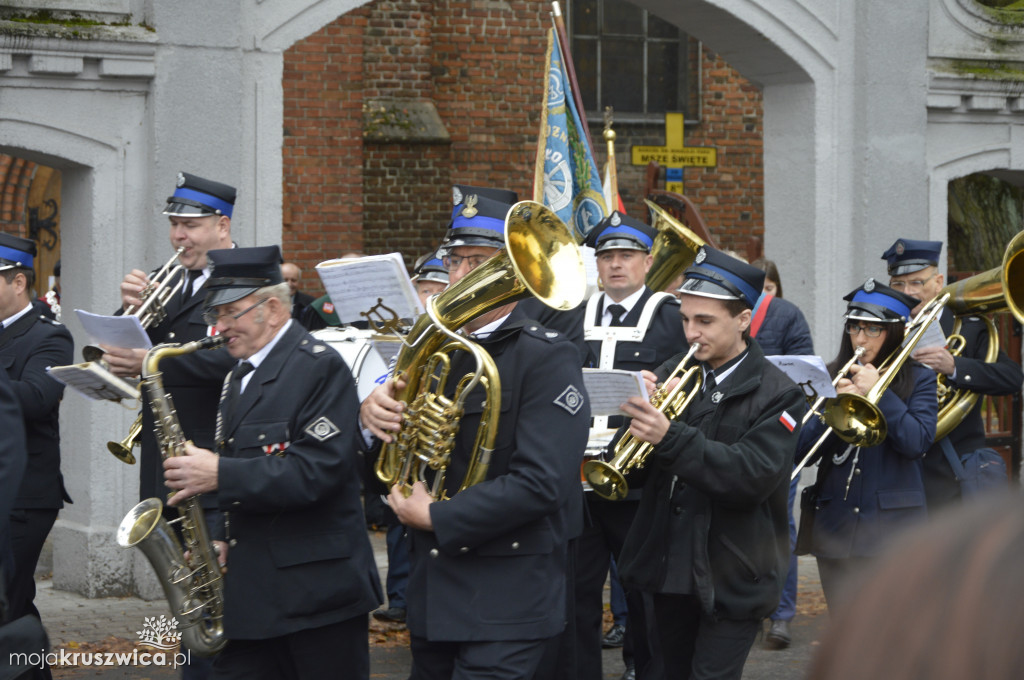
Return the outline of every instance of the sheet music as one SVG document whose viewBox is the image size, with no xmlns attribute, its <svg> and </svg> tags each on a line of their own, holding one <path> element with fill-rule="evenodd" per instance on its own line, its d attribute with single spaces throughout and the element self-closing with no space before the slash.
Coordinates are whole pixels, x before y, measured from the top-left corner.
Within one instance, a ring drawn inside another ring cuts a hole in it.
<svg viewBox="0 0 1024 680">
<path fill-rule="evenodd" d="M 947 343 L 947 339 L 942 330 L 941 325 L 938 321 L 938 316 L 929 323 L 929 324 L 922 337 L 915 347 L 915 351 L 921 349 L 933 347 L 946 347 Z M 903 341 L 904 347 L 913 335 L 909 335 Z"/>
<path fill-rule="evenodd" d="M 73 365 L 50 367 L 46 368 L 48 375 L 90 399 L 118 401 L 125 400 L 139 400 L 141 395 L 136 386 L 114 375 L 94 362 L 87 362 Z"/>
<path fill-rule="evenodd" d="M 148 349 L 152 347 L 150 339 L 138 318 L 132 315 L 113 316 L 99 315 L 79 309 L 74 309 L 84 329 L 90 337 L 93 344 L 99 344 L 123 348 L 137 348 Z"/>
<path fill-rule="evenodd" d="M 829 373 L 825 362 L 821 357 L 813 355 L 775 355 L 764 357 L 780 369 L 802 389 L 810 400 L 819 397 L 832 398 L 837 396 L 835 388 L 832 384 L 832 377 Z"/>
<path fill-rule="evenodd" d="M 414 319 L 424 311 L 399 253 L 388 254 L 346 259 L 338 259 L 321 262 L 316 268 L 338 316 L 343 324 L 366 320 L 359 313 L 368 311 L 380 301 L 403 319 Z"/>
<path fill-rule="evenodd" d="M 617 369 L 601 369 L 583 368 L 583 375 L 584 382 L 590 402 L 591 416 L 627 415 L 618 407 L 631 397 L 636 396 L 645 400 L 649 398 L 641 373 Z"/>
</svg>

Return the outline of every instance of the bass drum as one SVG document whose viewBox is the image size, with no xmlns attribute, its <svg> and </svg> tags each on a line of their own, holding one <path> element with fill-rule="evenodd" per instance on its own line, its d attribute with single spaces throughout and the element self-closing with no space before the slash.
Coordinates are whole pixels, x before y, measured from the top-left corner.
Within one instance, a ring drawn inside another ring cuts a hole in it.
<svg viewBox="0 0 1024 680">
<path fill-rule="evenodd" d="M 358 398 L 362 402 L 378 384 L 383 383 L 387 376 L 388 370 L 387 364 L 374 346 L 372 338 L 377 334 L 373 331 L 346 327 L 330 327 L 310 332 L 312 336 L 322 341 L 339 353 L 348 366 L 356 382 Z"/>
</svg>

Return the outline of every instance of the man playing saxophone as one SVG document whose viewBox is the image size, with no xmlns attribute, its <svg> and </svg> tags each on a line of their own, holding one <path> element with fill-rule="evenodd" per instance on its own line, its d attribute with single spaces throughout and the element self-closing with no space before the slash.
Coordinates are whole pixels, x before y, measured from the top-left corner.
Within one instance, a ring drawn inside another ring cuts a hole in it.
<svg viewBox="0 0 1024 680">
<path fill-rule="evenodd" d="M 457 492 L 472 455 L 477 428 L 484 410 L 485 391 L 478 386 L 468 394 L 446 477 L 449 499 L 435 502 L 422 482 L 414 482 L 409 496 L 396 484 L 388 501 L 409 532 L 411 571 L 407 594 L 407 616 L 413 659 L 412 678 L 530 678 L 537 669 L 549 639 L 559 634 L 565 626 L 567 541 L 580 514 L 579 466 L 588 435 L 589 407 L 584 393 L 578 349 L 561 334 L 514 314 L 517 302 L 505 303 L 475 317 L 461 328 L 493 361 L 500 379 L 500 412 L 493 451 L 483 481 Z M 511 205 L 469 192 L 456 208 L 443 248 L 452 288 L 504 246 L 505 219 Z M 360 410 L 361 421 L 375 436 L 388 443 L 401 428 L 404 405 L 393 397 L 406 383 L 388 380 L 365 399 Z M 450 396 L 461 376 L 472 371 L 474 364 L 466 350 L 454 351 L 445 395 Z"/>
<path fill-rule="evenodd" d="M 964 317 L 960 333 L 966 341 L 961 356 L 954 357 L 948 349 L 941 347 L 929 347 L 916 350 L 912 357 L 946 378 L 948 386 L 984 395 L 1006 395 L 1019 391 L 1024 381 L 1021 368 L 1000 349 L 994 362 L 986 361 L 990 340 L 983 320 L 976 316 Z M 937 269 L 942 246 L 942 241 L 923 241 L 900 238 L 881 257 L 887 261 L 891 287 L 919 301 L 912 313 L 917 315 L 924 306 L 938 296 L 945 284 L 944 277 Z M 924 457 L 924 486 L 929 510 L 935 510 L 958 501 L 961 488 L 944 453 L 942 441 L 938 437 Z M 958 455 L 962 456 L 985 446 L 985 430 L 981 414 L 983 402 L 980 398 L 962 421 L 945 437 Z M 953 331 L 954 315 L 945 308 L 939 320 L 944 334 L 948 336 Z"/>
<path fill-rule="evenodd" d="M 211 532 L 227 570 L 224 579 L 224 632 L 229 642 L 213 662 L 214 678 L 367 678 L 369 673 L 368 615 L 381 601 L 380 586 L 367 533 L 360 498 L 356 387 L 343 358 L 291 319 L 290 291 L 281 274 L 278 246 L 210 251 L 213 270 L 207 288 L 204 317 L 227 341 L 227 351 L 237 363 L 224 383 L 218 415 L 216 452 L 189 444 L 184 456 L 170 457 L 163 463 L 167 485 L 178 492 L 168 502 L 173 506 L 198 493 L 216 492 L 222 519 Z"/>
</svg>

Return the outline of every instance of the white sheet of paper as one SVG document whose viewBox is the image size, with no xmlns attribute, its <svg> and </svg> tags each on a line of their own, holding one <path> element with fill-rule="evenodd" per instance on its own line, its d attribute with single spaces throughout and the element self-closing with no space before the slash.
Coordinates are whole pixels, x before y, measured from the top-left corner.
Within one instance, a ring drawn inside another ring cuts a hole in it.
<svg viewBox="0 0 1024 680">
<path fill-rule="evenodd" d="M 94 400 L 109 400 L 113 401 L 130 400 L 140 400 L 140 393 L 138 387 L 110 373 L 95 362 L 89 362 L 73 365 L 50 367 L 45 368 L 49 376 L 66 385 L 82 395 Z"/>
<path fill-rule="evenodd" d="M 424 311 L 399 253 L 384 254 L 357 258 L 328 260 L 317 265 L 316 269 L 342 323 L 350 323 L 366 320 L 359 313 L 367 312 L 380 301 L 403 319 L 414 319 Z"/>
<path fill-rule="evenodd" d="M 588 299 L 599 290 L 599 277 L 596 262 L 596 254 L 594 248 L 584 245 L 580 249 L 584 265 L 584 269 L 587 283 L 587 291 L 584 299 Z"/>
<path fill-rule="evenodd" d="M 811 400 L 817 397 L 834 398 L 837 394 L 835 388 L 832 384 L 832 377 L 829 373 L 825 362 L 821 357 L 813 355 L 774 355 L 765 357 L 770 362 L 779 368 L 799 386 Z"/>
<path fill-rule="evenodd" d="M 79 309 L 74 309 L 83 327 L 91 339 L 93 344 L 100 344 L 129 349 L 150 349 L 152 345 L 148 335 L 137 317 L 132 315 L 114 316 L 99 315 Z"/>
<path fill-rule="evenodd" d="M 649 397 L 641 373 L 617 369 L 601 369 L 583 368 L 583 375 L 584 383 L 590 400 L 591 416 L 626 415 L 618 407 L 631 397 L 636 396 L 647 400 Z"/>
<path fill-rule="evenodd" d="M 929 324 L 922 337 L 915 347 L 915 350 L 933 347 L 945 347 L 947 343 L 947 339 L 942 330 L 941 325 L 936 317 Z M 908 342 L 911 336 L 904 339 L 904 345 Z"/>
</svg>

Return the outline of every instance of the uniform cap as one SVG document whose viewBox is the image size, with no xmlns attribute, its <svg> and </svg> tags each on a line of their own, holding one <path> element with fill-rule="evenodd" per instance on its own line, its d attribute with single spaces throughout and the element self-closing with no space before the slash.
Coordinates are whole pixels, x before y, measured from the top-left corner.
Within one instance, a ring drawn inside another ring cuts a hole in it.
<svg viewBox="0 0 1024 680">
<path fill-rule="evenodd" d="M 727 300 L 742 300 L 748 308 L 753 308 L 761 294 L 766 273 L 721 251 L 707 246 L 702 246 L 695 257 L 694 264 L 685 270 L 683 282 L 678 291 L 682 293 Z"/>
<path fill-rule="evenodd" d="M 908 322 L 912 309 L 920 302 L 912 297 L 869 278 L 859 287 L 844 297 L 848 304 L 845 318 L 850 319 L 878 322 Z"/>
<path fill-rule="evenodd" d="M 34 265 L 34 259 L 37 252 L 36 243 L 32 240 L 0 232 L 0 271 L 15 268 L 21 268 L 32 269 Z"/>
<path fill-rule="evenodd" d="M 618 211 L 614 211 L 592 229 L 587 236 L 585 244 L 594 248 L 597 253 L 608 250 L 617 249 L 623 249 L 636 250 L 649 253 L 653 245 L 654 239 L 657 235 L 657 230 L 641 221 L 630 217 Z"/>
<path fill-rule="evenodd" d="M 449 283 L 449 278 L 448 271 L 436 252 L 430 252 L 420 257 L 415 264 L 413 281 L 433 281 L 442 283 L 446 285 Z"/>
<path fill-rule="evenodd" d="M 943 243 L 939 241 L 931 241 L 904 239 L 900 238 L 890 248 L 883 253 L 882 258 L 888 262 L 888 272 L 890 276 L 898 276 L 919 271 L 929 266 L 937 266 Z"/>
<path fill-rule="evenodd" d="M 216 215 L 231 217 L 236 197 L 236 188 L 234 187 L 180 171 L 177 178 L 177 187 L 173 195 L 167 199 L 163 215 L 182 217 L 202 217 Z"/>
<path fill-rule="evenodd" d="M 210 250 L 207 255 L 212 267 L 211 277 L 207 283 L 206 308 L 211 308 L 239 300 L 255 292 L 261 288 L 283 282 L 280 267 L 283 261 L 279 247 L 275 246 Z"/>
<path fill-rule="evenodd" d="M 446 254 L 451 248 L 463 246 L 481 246 L 497 248 L 504 247 L 505 219 L 513 204 L 491 196 L 502 194 L 515 196 L 514 192 L 508 192 L 504 190 L 463 187 L 475 193 L 461 193 L 461 201 L 454 206 L 450 225 L 441 247 Z M 459 196 L 461 192 L 454 192 L 455 196 Z"/>
</svg>

